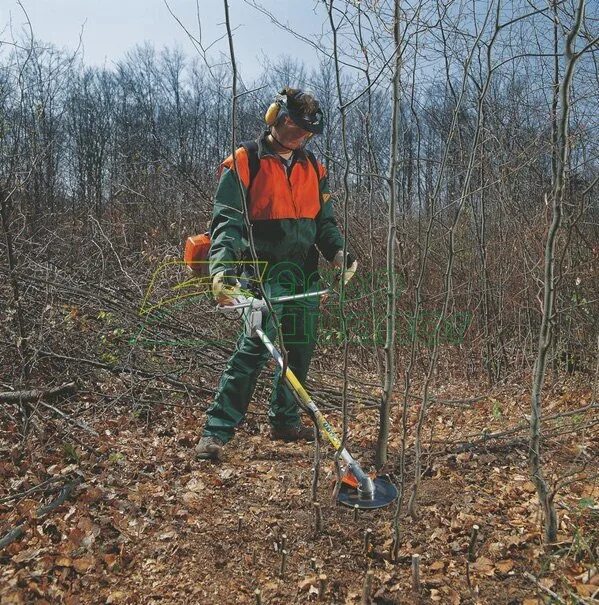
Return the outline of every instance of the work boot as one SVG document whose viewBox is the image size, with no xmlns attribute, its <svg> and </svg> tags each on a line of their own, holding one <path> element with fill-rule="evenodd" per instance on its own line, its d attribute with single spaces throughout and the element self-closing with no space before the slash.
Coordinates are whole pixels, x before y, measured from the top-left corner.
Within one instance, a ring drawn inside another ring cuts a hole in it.
<svg viewBox="0 0 599 605">
<path fill-rule="evenodd" d="M 197 459 L 202 459 L 219 460 L 222 454 L 222 450 L 224 443 L 216 437 L 210 436 L 203 436 L 195 448 L 195 454 Z"/>
<path fill-rule="evenodd" d="M 281 440 L 288 443 L 290 442 L 303 441 L 307 443 L 314 443 L 314 431 L 313 426 L 305 426 L 300 423 L 296 425 L 276 427 L 271 427 L 271 440 Z"/>
</svg>

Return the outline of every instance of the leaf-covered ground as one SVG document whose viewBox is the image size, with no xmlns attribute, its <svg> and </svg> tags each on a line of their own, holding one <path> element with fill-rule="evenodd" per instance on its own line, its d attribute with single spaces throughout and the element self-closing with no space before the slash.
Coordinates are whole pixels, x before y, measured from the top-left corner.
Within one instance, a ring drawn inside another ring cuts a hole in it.
<svg viewBox="0 0 599 605">
<path fill-rule="evenodd" d="M 85 422 L 100 434 L 96 439 L 80 428 L 66 430 L 61 419 L 34 420 L 27 441 L 20 441 L 17 423 L 2 420 L 0 439 L 0 538 L 24 520 L 24 536 L 0 552 L 0 603 L 216 604 L 257 603 L 256 588 L 263 604 L 320 603 L 360 604 L 367 569 L 373 571 L 371 603 L 483 603 L 487 604 L 591 603 L 598 593 L 599 487 L 596 477 L 598 444 L 597 409 L 548 420 L 549 436 L 544 444 L 548 478 L 565 483 L 556 496 L 560 524 L 559 543 L 548 549 L 542 546 L 540 510 L 527 469 L 526 430 L 480 442 L 480 438 L 525 423 L 529 404 L 526 386 L 506 388 L 476 402 L 455 401 L 485 391 L 483 386 L 470 384 L 437 393 L 449 401 L 432 404 L 424 434 L 427 454 L 416 520 L 402 515 L 400 560 L 390 561 L 393 507 L 375 512 L 361 512 L 355 521 L 353 511 L 330 502 L 334 476 L 331 449 L 324 447 L 319 486 L 323 531 L 315 531 L 311 493 L 313 446 L 270 442 L 265 416 L 256 405 L 219 464 L 193 460 L 204 414 L 186 401 L 155 408 L 147 419 L 117 407 L 101 410 L 91 404 Z M 378 410 L 353 408 L 348 445 L 367 468 L 373 459 Z M 572 381 L 556 385 L 547 395 L 546 417 L 582 408 L 590 402 L 591 393 Z M 35 510 L 57 497 L 61 485 L 79 480 L 69 500 L 49 514 L 37 520 Z M 396 471 L 399 446 L 399 407 L 395 407 L 389 471 Z M 419 595 L 412 590 L 412 555 L 420 554 L 421 586 Z M 473 524 L 481 527 L 467 574 L 467 556 Z M 407 449 L 407 481 L 412 483 L 411 437 Z M 7 501 L 49 479 L 55 479 L 38 490 Z M 364 534 L 370 527 L 373 537 L 371 547 L 364 549 Z M 410 424 L 416 420 L 417 405 L 410 405 Z M 330 413 L 330 421 L 339 427 L 339 413 Z M 287 553 L 282 574 L 282 545 Z"/>
</svg>

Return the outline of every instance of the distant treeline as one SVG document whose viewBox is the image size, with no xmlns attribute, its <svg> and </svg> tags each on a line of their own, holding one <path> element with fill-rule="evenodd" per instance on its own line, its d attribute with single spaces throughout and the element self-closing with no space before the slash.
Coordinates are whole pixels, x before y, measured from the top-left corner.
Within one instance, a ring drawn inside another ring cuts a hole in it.
<svg viewBox="0 0 599 605">
<path fill-rule="evenodd" d="M 84 237 L 92 222 L 105 226 L 104 235 L 122 255 L 139 253 L 167 249 L 176 256 L 183 238 L 208 226 L 218 164 L 231 152 L 231 66 L 207 67 L 203 61 L 168 49 L 158 52 L 149 45 L 135 48 L 114 66 L 87 68 L 79 57 L 36 43 L 0 54 L 0 175 L 4 194 L 10 193 L 6 225 L 14 231 L 17 251 L 42 250 L 36 261 L 59 254 L 46 245 L 55 238 Z M 435 310 L 443 295 L 443 274 L 448 243 L 446 235 L 459 200 L 467 199 L 454 236 L 450 316 L 469 316 L 458 341 L 496 379 L 517 361 L 521 366 L 535 348 L 539 316 L 543 241 L 549 218 L 546 196 L 551 191 L 554 153 L 552 58 L 524 57 L 506 62 L 504 46 L 482 103 L 479 94 L 488 71 L 481 55 L 468 64 L 456 49 L 445 48 L 446 66 L 440 70 L 410 69 L 408 48 L 402 85 L 397 268 L 403 291 L 399 301 L 400 314 L 410 313 L 415 282 L 422 280 L 423 309 Z M 560 242 L 560 283 L 556 349 L 583 348 L 591 358 L 597 318 L 598 195 L 597 91 L 587 77 L 597 72 L 591 61 L 583 61 L 575 84 L 571 127 L 572 146 L 565 196 L 567 214 Z M 348 236 L 363 271 L 377 276 L 385 264 L 390 116 L 389 80 L 372 72 L 347 69 L 341 79 L 342 96 L 353 101 L 346 109 Z M 240 94 L 235 124 L 237 141 L 256 137 L 264 130 L 263 113 L 279 87 L 288 84 L 308 89 L 318 96 L 326 117 L 325 133 L 311 146 L 328 168 L 340 223 L 343 215 L 345 157 L 334 63 L 325 57 L 318 65 L 303 65 L 299 59 L 283 58 L 265 65 L 263 74 Z M 383 284 L 372 282 L 372 292 L 356 302 L 358 312 L 378 326 L 384 310 Z M 424 312 L 408 324 L 421 335 Z M 470 147 L 476 128 L 482 129 L 475 150 Z M 70 253 L 63 261 L 71 264 L 84 259 Z M 429 257 L 423 275 L 419 273 L 425 249 Z M 465 173 L 472 174 L 464 191 Z"/>
</svg>

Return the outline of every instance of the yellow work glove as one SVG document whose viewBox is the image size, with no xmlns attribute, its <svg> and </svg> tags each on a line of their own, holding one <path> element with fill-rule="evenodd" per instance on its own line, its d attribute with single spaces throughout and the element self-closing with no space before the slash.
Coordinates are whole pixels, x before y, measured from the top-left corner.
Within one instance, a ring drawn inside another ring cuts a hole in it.
<svg viewBox="0 0 599 605">
<path fill-rule="evenodd" d="M 354 275 L 357 269 L 358 264 L 356 259 L 352 255 L 348 253 L 344 262 L 343 250 L 339 250 L 333 259 L 332 263 L 334 267 L 342 270 L 342 277 L 344 285 L 348 283 L 349 281 Z"/>
<path fill-rule="evenodd" d="M 212 294 L 219 305 L 228 306 L 234 304 L 234 297 L 241 294 L 240 284 L 236 277 L 226 275 L 226 271 L 222 271 L 214 275 L 212 283 Z"/>
</svg>

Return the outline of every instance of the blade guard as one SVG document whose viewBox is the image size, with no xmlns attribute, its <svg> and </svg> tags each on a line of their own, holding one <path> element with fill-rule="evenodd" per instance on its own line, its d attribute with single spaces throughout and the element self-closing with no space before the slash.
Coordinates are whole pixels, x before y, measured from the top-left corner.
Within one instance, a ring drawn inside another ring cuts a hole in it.
<svg viewBox="0 0 599 605">
<path fill-rule="evenodd" d="M 353 508 L 357 507 L 364 510 L 381 508 L 389 505 L 397 498 L 398 494 L 397 488 L 393 484 L 386 476 L 374 477 L 373 483 L 374 487 L 374 493 L 369 497 L 362 496 L 358 487 L 357 481 L 354 476 L 355 486 L 351 483 L 351 477 L 342 478 L 342 484 L 338 496 L 338 502 L 343 505 Z"/>
</svg>

